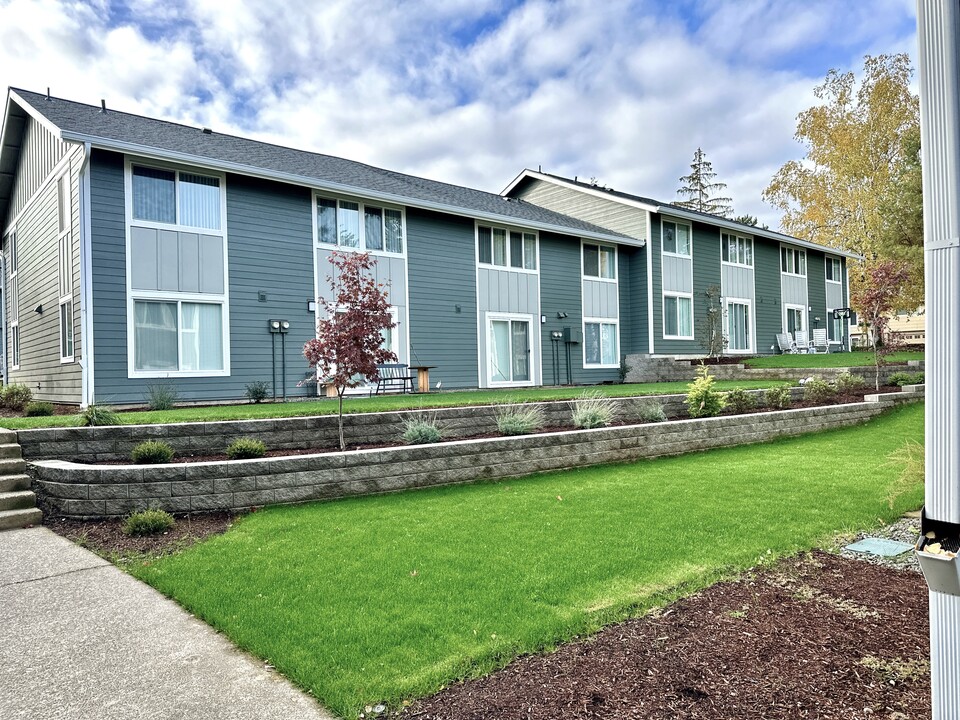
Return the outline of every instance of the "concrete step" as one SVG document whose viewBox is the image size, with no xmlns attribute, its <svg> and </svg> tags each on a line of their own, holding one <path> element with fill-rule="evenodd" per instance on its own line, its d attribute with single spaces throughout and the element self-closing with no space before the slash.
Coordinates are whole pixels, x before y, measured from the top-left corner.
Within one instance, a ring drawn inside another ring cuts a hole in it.
<svg viewBox="0 0 960 720">
<path fill-rule="evenodd" d="M 0 493 L 22 490 L 28 490 L 31 486 L 31 479 L 28 475 L 22 474 L 17 475 L 0 476 Z"/>
<path fill-rule="evenodd" d="M 17 491 L 4 492 L 0 493 L 0 511 L 33 508 L 36 506 L 36 495 L 30 490 L 15 490 Z"/>
<path fill-rule="evenodd" d="M 0 531 L 14 529 L 22 528 L 33 525 L 38 525 L 42 519 L 42 514 L 40 510 L 36 508 L 30 508 L 26 509 L 6 510 L 0 512 Z"/>
<path fill-rule="evenodd" d="M 20 459 L 22 456 L 21 448 L 19 444 L 15 443 L 0 443 L 0 458 L 5 458 Z"/>
<path fill-rule="evenodd" d="M 5 476 L 23 474 L 26 468 L 26 464 L 23 459 L 15 458 L 5 458 L 0 460 L 0 476 Z"/>
</svg>

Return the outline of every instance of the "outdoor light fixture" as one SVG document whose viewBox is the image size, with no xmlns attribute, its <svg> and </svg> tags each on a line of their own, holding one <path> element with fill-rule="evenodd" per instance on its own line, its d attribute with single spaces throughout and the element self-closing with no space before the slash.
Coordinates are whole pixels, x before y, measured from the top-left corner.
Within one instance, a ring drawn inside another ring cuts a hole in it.
<svg viewBox="0 0 960 720">
<path fill-rule="evenodd" d="M 43 308 L 42 304 L 36 306 L 35 311 L 36 313 L 41 314 L 43 313 Z"/>
<path fill-rule="evenodd" d="M 567 312 L 559 311 L 557 313 L 557 319 L 566 319 L 568 316 Z"/>
<path fill-rule="evenodd" d="M 315 300 L 308 300 L 307 303 L 307 311 L 310 312 L 315 312 L 316 310 L 317 304 Z"/>
</svg>

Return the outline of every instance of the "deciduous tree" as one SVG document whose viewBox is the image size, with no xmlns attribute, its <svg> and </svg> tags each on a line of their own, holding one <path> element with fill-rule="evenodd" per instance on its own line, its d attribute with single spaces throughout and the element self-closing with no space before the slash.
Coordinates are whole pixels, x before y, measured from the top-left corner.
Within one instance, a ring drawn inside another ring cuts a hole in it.
<svg viewBox="0 0 960 720">
<path fill-rule="evenodd" d="M 851 295 L 852 307 L 857 311 L 861 324 L 870 334 L 875 355 L 875 386 L 879 391 L 879 381 L 880 369 L 888 355 L 896 349 L 897 342 L 888 332 L 889 323 L 897 309 L 902 285 L 910 280 L 910 274 L 905 265 L 894 260 L 881 260 L 867 269 L 865 281 L 856 286 Z"/>
<path fill-rule="evenodd" d="M 327 278 L 330 294 L 317 300 L 325 315 L 317 323 L 317 337 L 304 344 L 303 353 L 310 366 L 316 368 L 321 379 L 335 386 L 338 397 L 338 424 L 340 448 L 345 449 L 343 426 L 343 397 L 346 390 L 377 379 L 377 365 L 398 360 L 393 352 L 383 347 L 383 331 L 394 327 L 385 286 L 373 280 L 372 271 L 377 262 L 367 253 L 333 251 L 330 256 L 331 273 Z"/>
<path fill-rule="evenodd" d="M 718 195 L 727 189 L 726 183 L 715 182 L 716 174 L 713 170 L 712 163 L 705 158 L 705 154 L 702 149 L 698 147 L 694 154 L 693 161 L 690 166 L 691 170 L 690 174 L 679 178 L 682 184 L 676 193 L 684 199 L 674 203 L 678 206 L 727 218 L 732 212 L 731 198 Z"/>
</svg>

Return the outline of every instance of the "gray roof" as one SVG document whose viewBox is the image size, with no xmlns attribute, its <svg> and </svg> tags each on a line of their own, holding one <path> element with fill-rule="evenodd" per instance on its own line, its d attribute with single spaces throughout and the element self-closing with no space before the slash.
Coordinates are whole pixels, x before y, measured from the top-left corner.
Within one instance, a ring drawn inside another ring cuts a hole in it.
<svg viewBox="0 0 960 720">
<path fill-rule="evenodd" d="M 21 100 L 59 129 L 62 140 L 90 143 L 95 147 L 189 162 L 198 162 L 230 172 L 242 173 L 419 207 L 577 235 L 637 244 L 637 240 L 584 221 L 496 194 L 404 174 L 337 157 L 309 152 L 132 114 L 71 101 L 11 88 L 11 99 Z"/>
</svg>

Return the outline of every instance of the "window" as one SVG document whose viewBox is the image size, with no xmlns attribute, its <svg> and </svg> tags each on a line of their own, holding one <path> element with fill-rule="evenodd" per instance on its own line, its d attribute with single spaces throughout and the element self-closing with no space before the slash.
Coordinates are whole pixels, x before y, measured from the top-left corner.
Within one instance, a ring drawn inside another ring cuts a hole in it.
<svg viewBox="0 0 960 720">
<path fill-rule="evenodd" d="M 212 230 L 219 230 L 221 226 L 221 198 L 219 178 L 176 170 L 139 166 L 132 166 L 132 216 L 134 220 Z"/>
<path fill-rule="evenodd" d="M 752 351 L 751 333 L 750 302 L 735 300 L 730 300 L 726 302 L 727 316 L 727 348 L 732 351 Z"/>
<path fill-rule="evenodd" d="M 224 370 L 222 311 L 221 304 L 175 301 L 135 301 L 134 306 L 134 369 L 138 371 L 171 372 L 203 372 L 220 371 Z"/>
<path fill-rule="evenodd" d="M 537 269 L 537 235 L 533 233 L 487 226 L 477 226 L 478 248 L 478 259 L 480 264 L 534 271 Z"/>
<path fill-rule="evenodd" d="M 665 295 L 663 301 L 663 337 L 668 338 L 674 338 L 693 339 L 692 296 Z"/>
<path fill-rule="evenodd" d="M 833 282 L 842 282 L 842 266 L 839 258 L 826 257 L 825 260 L 825 266 L 826 280 Z"/>
<path fill-rule="evenodd" d="M 753 265 L 753 240 L 750 238 L 723 233 L 722 236 L 722 260 L 726 263 L 752 267 Z"/>
<path fill-rule="evenodd" d="M 797 331 L 804 331 L 806 327 L 805 317 L 806 313 L 805 309 L 801 306 L 793 306 L 787 305 L 785 308 L 785 325 L 787 333 L 793 333 Z"/>
<path fill-rule="evenodd" d="M 497 316 L 489 318 L 488 327 L 488 375 L 490 384 L 528 384 L 532 381 L 531 368 L 530 320 L 506 318 Z"/>
<path fill-rule="evenodd" d="M 403 252 L 402 228 L 403 224 L 402 214 L 400 210 L 365 204 L 360 202 L 318 197 L 316 201 L 317 205 L 317 239 L 320 244 L 359 249 L 367 251 L 395 253 L 399 254 Z"/>
<path fill-rule="evenodd" d="M 685 224 L 669 221 L 662 221 L 662 249 L 663 253 L 679 255 L 688 257 L 691 256 L 691 244 L 690 240 L 691 236 L 690 226 Z"/>
<path fill-rule="evenodd" d="M 72 362 L 74 358 L 73 288 L 72 237 L 72 215 L 71 192 L 69 175 L 62 175 L 58 181 L 58 257 L 60 354 L 61 362 Z"/>
<path fill-rule="evenodd" d="M 9 234 L 7 239 L 9 250 L 9 284 L 7 289 L 9 294 L 10 312 L 11 369 L 18 369 L 20 364 L 19 302 L 18 281 L 18 248 L 16 230 Z"/>
<path fill-rule="evenodd" d="M 616 279 L 616 247 L 583 243 L 583 276 L 604 279 Z"/>
<path fill-rule="evenodd" d="M 828 310 L 827 317 L 828 342 L 842 342 L 842 319 L 833 317 L 832 310 Z"/>
<path fill-rule="evenodd" d="M 596 366 L 619 367 L 618 340 L 617 324 L 609 321 L 584 321 L 584 366 Z"/>
<path fill-rule="evenodd" d="M 781 264 L 783 273 L 801 276 L 806 276 L 806 272 L 805 251 L 798 249 L 787 247 L 781 247 Z"/>
</svg>

